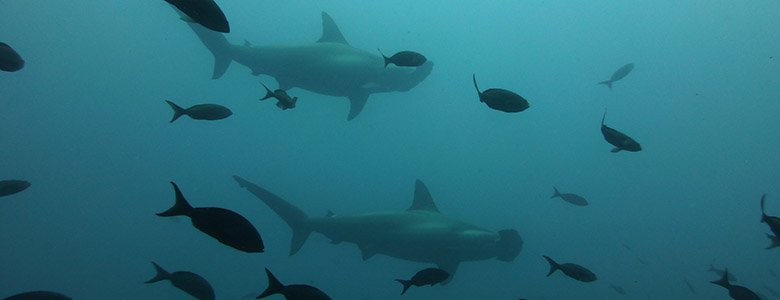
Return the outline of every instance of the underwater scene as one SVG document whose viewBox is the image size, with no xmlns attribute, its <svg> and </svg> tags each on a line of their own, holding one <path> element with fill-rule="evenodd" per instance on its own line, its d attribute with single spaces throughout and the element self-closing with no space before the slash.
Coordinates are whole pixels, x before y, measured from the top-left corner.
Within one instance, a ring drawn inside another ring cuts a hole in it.
<svg viewBox="0 0 780 300">
<path fill-rule="evenodd" d="M 780 299 L 780 2 L 769 0 L 608 1 L 456 0 L 409 1 L 123 0 L 100 1 L 0 0 L 0 297 L 7 300 L 114 299 L 268 299 L 306 300 L 465 299 L 517 300 L 600 299 Z"/>
</svg>

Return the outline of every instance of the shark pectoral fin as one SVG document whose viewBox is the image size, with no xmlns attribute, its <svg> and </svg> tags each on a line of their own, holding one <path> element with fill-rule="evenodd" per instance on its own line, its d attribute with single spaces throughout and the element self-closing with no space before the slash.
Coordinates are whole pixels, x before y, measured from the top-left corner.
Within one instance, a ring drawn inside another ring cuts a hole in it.
<svg viewBox="0 0 780 300">
<path fill-rule="evenodd" d="M 439 268 L 445 271 L 449 274 L 449 277 L 440 284 L 445 285 L 449 283 L 452 279 L 457 270 L 459 265 L 459 261 L 443 261 L 437 263 L 438 268 Z"/>
<path fill-rule="evenodd" d="M 349 97 L 350 103 L 350 111 L 347 120 L 349 121 L 355 118 L 363 109 L 367 101 L 369 94 L 367 93 L 360 93 Z"/>
<path fill-rule="evenodd" d="M 316 42 L 321 43 L 326 42 L 335 43 L 339 43 L 349 45 L 343 36 L 335 22 L 326 12 L 322 12 L 322 20 L 323 30 L 321 38 Z"/>
<path fill-rule="evenodd" d="M 361 251 L 362 258 L 364 261 L 367 260 L 377 254 L 376 248 L 372 245 L 368 245 L 362 244 L 363 245 L 358 245 L 358 246 Z"/>
</svg>

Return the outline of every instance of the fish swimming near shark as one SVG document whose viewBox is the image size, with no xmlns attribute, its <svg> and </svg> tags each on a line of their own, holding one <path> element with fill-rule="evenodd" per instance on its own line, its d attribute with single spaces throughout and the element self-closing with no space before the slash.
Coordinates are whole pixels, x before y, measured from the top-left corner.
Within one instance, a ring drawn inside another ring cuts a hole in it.
<svg viewBox="0 0 780 300">
<path fill-rule="evenodd" d="M 288 91 L 292 88 L 299 88 L 323 95 L 349 98 L 350 110 L 346 120 L 351 120 L 361 113 L 370 95 L 375 93 L 398 92 L 408 91 L 423 81 L 432 72 L 433 64 L 430 60 L 415 68 L 384 68 L 384 58 L 376 54 L 353 47 L 347 41 L 334 21 L 327 13 L 322 12 L 322 35 L 317 42 L 295 45 L 256 46 L 251 44 L 235 45 L 228 42 L 224 35 L 207 29 L 195 23 L 187 23 L 190 27 L 215 57 L 215 61 L 212 79 L 218 79 L 223 75 L 233 61 L 245 66 L 250 69 L 253 75 L 265 74 L 275 78 L 281 90 Z"/>
<path fill-rule="evenodd" d="M 259 100 L 264 100 L 272 98 L 278 99 L 277 100 L 276 106 L 283 110 L 291 109 L 296 107 L 296 105 L 298 98 L 289 96 L 284 90 L 278 89 L 274 91 L 270 90 L 266 85 L 261 83 L 266 90 L 266 95 Z"/>
<path fill-rule="evenodd" d="M 282 283 L 266 268 L 265 271 L 268 278 L 268 287 L 255 299 L 261 299 L 276 294 L 282 295 L 287 300 L 331 300 L 331 298 L 325 293 L 317 288 L 316 287 L 304 284 L 294 284 L 286 285 Z"/>
<path fill-rule="evenodd" d="M 310 217 L 300 209 L 282 198 L 265 189 L 238 176 L 233 177 L 240 185 L 261 200 L 290 226 L 293 232 L 289 255 L 293 255 L 299 251 L 310 234 L 316 232 L 324 235 L 334 243 L 346 242 L 356 244 L 362 253 L 363 260 L 369 259 L 378 253 L 405 260 L 432 263 L 450 274 L 451 279 L 461 262 L 485 260 L 495 258 L 506 262 L 513 261 L 521 251 L 523 242 L 517 230 L 507 229 L 495 232 L 458 220 L 446 216 L 439 212 L 428 189 L 422 181 L 416 180 L 413 203 L 407 210 L 378 212 L 354 215 L 335 215 L 320 217 Z"/>
<path fill-rule="evenodd" d="M 427 268 L 416 273 L 412 278 L 407 280 L 403 279 L 394 280 L 402 284 L 403 288 L 401 295 L 405 294 L 411 286 L 423 286 L 428 285 L 432 286 L 436 284 L 444 281 L 451 276 L 445 271 L 437 268 Z"/>
<path fill-rule="evenodd" d="M 767 224 L 770 228 L 774 235 L 768 233 L 767 236 L 770 239 L 771 243 L 766 249 L 770 249 L 780 247 L 780 218 L 774 216 L 770 216 L 765 213 L 765 204 L 766 194 L 763 194 L 760 201 L 761 209 L 762 213 L 761 222 Z"/>
<path fill-rule="evenodd" d="M 633 63 L 629 63 L 621 67 L 614 72 L 609 80 L 599 82 L 598 84 L 602 84 L 607 85 L 611 92 L 612 88 L 612 84 L 616 81 L 620 80 L 627 76 L 633 69 L 634 68 L 634 64 Z"/>
<path fill-rule="evenodd" d="M 153 283 L 165 280 L 169 280 L 173 286 L 200 300 L 215 300 L 215 293 L 209 282 L 204 278 L 197 274 L 187 271 L 178 271 L 171 273 L 167 271 L 154 262 L 152 262 L 153 266 L 155 267 L 156 273 L 154 277 L 144 283 Z"/>
<path fill-rule="evenodd" d="M 605 124 L 606 111 L 605 110 L 601 123 L 601 131 L 604 138 L 607 142 L 615 147 L 611 150 L 612 154 L 623 150 L 631 152 L 637 152 L 642 150 L 641 145 L 635 140 L 629 136 L 617 130 L 606 125 Z"/>
<path fill-rule="evenodd" d="M 229 33 L 230 29 L 229 23 L 221 8 L 212 0 L 164 0 L 174 6 L 186 15 L 185 21 L 197 23 L 205 27 L 218 32 Z"/>
<path fill-rule="evenodd" d="M 761 298 L 754 292 L 748 288 L 738 285 L 731 284 L 728 278 L 728 269 L 724 269 L 724 273 L 721 279 L 715 281 L 711 281 L 711 283 L 721 286 L 725 288 L 729 291 L 729 295 L 732 299 L 739 300 L 760 300 Z"/>
</svg>

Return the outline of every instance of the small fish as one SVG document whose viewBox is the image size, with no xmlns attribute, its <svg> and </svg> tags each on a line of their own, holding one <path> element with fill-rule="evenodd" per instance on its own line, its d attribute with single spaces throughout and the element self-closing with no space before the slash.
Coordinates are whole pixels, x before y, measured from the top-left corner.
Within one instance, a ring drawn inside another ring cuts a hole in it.
<svg viewBox="0 0 780 300">
<path fill-rule="evenodd" d="M 0 70 L 10 72 L 14 72 L 20 70 L 25 66 L 25 62 L 17 52 L 13 48 L 6 44 L 0 41 Z"/>
<path fill-rule="evenodd" d="M 732 299 L 739 300 L 759 300 L 761 299 L 756 293 L 745 287 L 737 285 L 733 285 L 729 282 L 728 275 L 728 270 L 724 268 L 724 274 L 722 278 L 715 281 L 711 281 L 711 283 L 721 286 L 725 288 L 729 291 L 729 295 Z"/>
<path fill-rule="evenodd" d="M 604 81 L 597 83 L 599 84 L 603 84 L 608 86 L 611 91 L 612 89 L 612 83 L 616 81 L 620 80 L 625 77 L 632 71 L 634 67 L 634 63 L 629 63 L 621 67 L 614 72 L 609 80 Z"/>
<path fill-rule="evenodd" d="M 610 284 L 610 286 L 609 287 L 619 294 L 623 295 L 627 295 L 626 291 L 621 287 L 616 285 Z"/>
<path fill-rule="evenodd" d="M 176 184 L 171 182 L 175 192 L 176 197 L 174 206 L 164 212 L 156 214 L 161 217 L 180 216 L 185 216 L 190 217 L 194 227 L 214 238 L 223 244 L 248 253 L 257 253 L 264 252 L 264 244 L 259 234 L 252 224 L 245 218 L 237 213 L 227 209 L 212 207 L 202 207 L 194 208 L 189 204 Z"/>
<path fill-rule="evenodd" d="M 72 298 L 62 294 L 56 292 L 46 291 L 30 291 L 32 292 L 27 292 L 8 297 L 2 300 L 71 300 Z"/>
<path fill-rule="evenodd" d="M 218 32 L 229 33 L 230 31 L 229 23 L 220 7 L 212 0 L 164 0 L 174 6 L 188 17 L 182 19 L 189 22 L 199 23 L 205 27 Z"/>
<path fill-rule="evenodd" d="M 409 67 L 417 67 L 423 65 L 427 61 L 426 57 L 419 53 L 411 51 L 402 51 L 395 54 L 390 57 L 385 56 L 379 49 L 379 51 L 384 60 L 384 65 L 386 68 L 388 64 L 395 64 L 396 66 Z"/>
<path fill-rule="evenodd" d="M 232 115 L 232 111 L 229 109 L 223 106 L 215 104 L 203 104 L 195 105 L 185 109 L 170 101 L 166 100 L 175 113 L 169 123 L 173 122 L 183 115 L 186 115 L 193 119 L 200 120 L 218 120 L 226 118 Z"/>
<path fill-rule="evenodd" d="M 152 283 L 164 280 L 170 280 L 173 286 L 200 300 L 215 300 L 215 295 L 214 290 L 207 280 L 200 276 L 194 273 L 186 271 L 179 271 L 171 273 L 168 272 L 154 262 L 152 262 L 157 272 L 153 278 L 144 283 Z"/>
<path fill-rule="evenodd" d="M 31 185 L 28 181 L 20 180 L 2 180 L 0 183 L 0 197 L 6 196 L 18 193 L 25 190 Z"/>
<path fill-rule="evenodd" d="M 780 218 L 773 216 L 768 216 L 765 212 L 765 202 L 766 194 L 763 194 L 760 201 L 762 214 L 761 221 L 762 223 L 766 223 L 770 228 L 774 235 L 767 234 L 768 238 L 770 239 L 771 243 L 766 249 L 770 249 L 780 247 L 780 238 L 778 238 L 780 235 Z"/>
<path fill-rule="evenodd" d="M 395 280 L 403 285 L 402 295 L 412 286 L 419 286 L 417 287 L 428 285 L 432 286 L 436 284 L 444 281 L 450 277 L 449 273 L 441 269 L 437 268 L 427 268 L 418 272 L 409 280 L 397 279 Z"/>
<path fill-rule="evenodd" d="M 261 101 L 266 99 L 273 98 L 277 99 L 276 106 L 283 110 L 291 109 L 296 107 L 296 102 L 297 104 L 298 97 L 290 97 L 284 90 L 280 89 L 274 90 L 276 91 L 271 91 L 268 87 L 261 83 L 267 92 L 266 96 L 260 99 Z"/>
<path fill-rule="evenodd" d="M 688 278 L 684 278 L 684 281 L 687 287 L 691 293 L 696 294 L 696 290 L 695 289 L 692 285 L 687 279 Z"/>
<path fill-rule="evenodd" d="M 619 131 L 609 127 L 604 124 L 605 120 L 606 112 L 605 110 L 601 123 L 601 131 L 604 137 L 607 142 L 615 147 L 610 151 L 614 153 L 624 150 L 631 152 L 637 152 L 642 150 L 641 145 L 633 139 L 627 135 Z"/>
<path fill-rule="evenodd" d="M 322 291 L 310 285 L 300 284 L 284 285 L 266 268 L 265 270 L 268 277 L 268 287 L 263 293 L 256 297 L 256 299 L 264 298 L 274 294 L 279 294 L 284 296 L 288 300 L 330 300 L 330 297 Z"/>
<path fill-rule="evenodd" d="M 554 187 L 554 193 L 550 198 L 550 199 L 554 198 L 559 197 L 567 202 L 579 206 L 587 206 L 588 204 L 587 200 L 584 198 L 578 195 L 569 193 L 561 193 L 556 189 L 558 188 Z"/>
<path fill-rule="evenodd" d="M 550 269 L 547 275 L 548 277 L 556 271 L 560 270 L 567 276 L 576 280 L 583 282 L 592 282 L 598 279 L 597 278 L 596 275 L 586 268 L 582 266 L 576 264 L 570 263 L 559 264 L 549 257 L 547 256 L 542 256 L 547 260 L 550 265 Z"/>
<path fill-rule="evenodd" d="M 725 273 L 726 275 L 725 269 L 720 269 L 711 264 L 710 263 L 710 267 L 708 271 L 714 273 L 719 276 L 724 276 Z M 732 274 L 728 274 L 728 280 L 731 282 L 735 282 L 739 280 Z"/>
<path fill-rule="evenodd" d="M 511 91 L 497 88 L 492 88 L 488 89 L 483 92 L 479 89 L 475 78 L 475 74 L 473 74 L 473 82 L 478 94 L 480 101 L 486 104 L 492 109 L 511 113 L 524 111 L 530 107 L 528 101 L 521 96 Z"/>
</svg>

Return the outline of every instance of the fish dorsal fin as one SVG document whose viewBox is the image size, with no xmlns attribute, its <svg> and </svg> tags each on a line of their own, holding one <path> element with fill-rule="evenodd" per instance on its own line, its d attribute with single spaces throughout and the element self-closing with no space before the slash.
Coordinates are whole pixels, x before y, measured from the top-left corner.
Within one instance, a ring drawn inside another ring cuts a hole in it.
<svg viewBox="0 0 780 300">
<path fill-rule="evenodd" d="M 323 29 L 321 38 L 316 42 L 321 43 L 339 43 L 349 45 L 340 31 L 334 20 L 325 12 L 322 12 Z"/>
<path fill-rule="evenodd" d="M 411 211 L 415 210 L 424 211 L 435 212 L 440 213 L 436 206 L 428 189 L 422 181 L 418 179 L 416 182 L 414 194 L 414 199 L 412 205 L 406 211 Z"/>
</svg>

